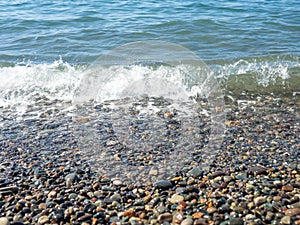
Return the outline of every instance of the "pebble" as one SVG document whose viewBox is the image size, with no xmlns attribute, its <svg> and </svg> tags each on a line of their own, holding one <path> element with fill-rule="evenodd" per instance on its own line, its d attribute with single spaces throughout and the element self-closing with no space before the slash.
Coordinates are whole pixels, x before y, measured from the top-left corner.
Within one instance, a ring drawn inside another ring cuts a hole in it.
<svg viewBox="0 0 300 225">
<path fill-rule="evenodd" d="M 162 213 L 164 214 L 160 214 L 157 219 L 159 223 L 170 222 L 172 221 L 173 217 L 171 213 Z"/>
<path fill-rule="evenodd" d="M 254 200 L 254 204 L 257 206 L 259 206 L 266 202 L 267 200 L 265 196 L 258 196 L 260 197 L 256 197 Z"/>
<path fill-rule="evenodd" d="M 169 201 L 174 204 L 175 204 L 184 200 L 184 197 L 180 195 L 176 194 L 174 194 L 170 197 L 172 198 L 169 198 Z"/>
<path fill-rule="evenodd" d="M 172 223 L 178 224 L 182 222 L 184 217 L 183 218 L 183 214 L 180 212 L 176 212 L 173 216 Z"/>
<path fill-rule="evenodd" d="M 234 179 L 230 176 L 224 176 L 223 178 L 224 182 L 228 183 Z"/>
<path fill-rule="evenodd" d="M 155 187 L 159 189 L 168 189 L 173 187 L 172 183 L 170 181 L 166 180 L 158 180 L 160 181 L 156 181 L 154 184 Z"/>
<path fill-rule="evenodd" d="M 282 186 L 282 190 L 286 192 L 290 192 L 294 190 L 293 186 L 291 185 L 284 185 L 286 186 Z"/>
<path fill-rule="evenodd" d="M 279 202 L 282 198 L 281 196 L 274 196 L 273 199 L 275 202 Z"/>
<path fill-rule="evenodd" d="M 210 177 L 213 178 L 220 177 L 218 176 L 223 176 L 227 175 L 225 172 L 221 171 L 217 171 L 213 173 L 212 173 Z"/>
<path fill-rule="evenodd" d="M 243 219 L 241 218 L 231 218 L 229 221 L 229 225 L 243 225 L 244 223 Z"/>
<path fill-rule="evenodd" d="M 122 186 L 123 184 L 123 182 L 121 180 L 117 179 L 113 181 L 113 185 L 118 186 Z"/>
<path fill-rule="evenodd" d="M 193 225 L 194 222 L 193 219 L 189 218 L 184 219 L 181 223 L 181 225 Z"/>
<path fill-rule="evenodd" d="M 289 216 L 285 216 L 281 218 L 280 223 L 286 225 L 292 224 L 291 223 L 291 217 Z"/>
<path fill-rule="evenodd" d="M 0 220 L 0 225 L 9 225 L 9 220 L 5 217 L 1 217 Z"/>
<path fill-rule="evenodd" d="M 38 222 L 40 224 L 45 224 L 49 222 L 49 217 L 46 215 L 42 215 L 44 216 L 39 217 Z"/>
<path fill-rule="evenodd" d="M 203 171 L 198 167 L 193 167 L 192 170 L 189 171 L 189 173 L 192 177 L 197 178 L 203 175 Z"/>
<path fill-rule="evenodd" d="M 207 212 L 210 214 L 212 214 L 216 212 L 218 210 L 214 207 L 209 207 L 208 209 L 207 207 Z"/>
<path fill-rule="evenodd" d="M 250 168 L 250 172 L 256 176 L 257 175 L 259 175 L 264 173 L 268 170 L 264 167 L 260 166 L 254 166 Z"/>
<path fill-rule="evenodd" d="M 288 216 L 293 216 L 291 217 L 295 216 L 300 215 L 300 208 L 291 208 L 293 209 L 288 209 L 285 211 L 285 215 Z"/>
</svg>

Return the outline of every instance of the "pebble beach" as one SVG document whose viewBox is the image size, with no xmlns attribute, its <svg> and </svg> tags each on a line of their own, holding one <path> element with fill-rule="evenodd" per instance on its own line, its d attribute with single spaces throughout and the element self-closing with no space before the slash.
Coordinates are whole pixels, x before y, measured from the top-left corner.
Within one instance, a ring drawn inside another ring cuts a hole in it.
<svg viewBox="0 0 300 225">
<path fill-rule="evenodd" d="M 300 224 L 300 165 L 299 161 L 300 105 L 299 95 L 289 95 L 278 98 L 272 95 L 249 96 L 233 102 L 230 98 L 226 98 L 226 129 L 223 141 L 214 160 L 208 168 L 202 168 L 196 163 L 192 163 L 183 171 L 169 178 L 142 185 L 128 184 L 116 179 L 112 180 L 95 170 L 80 154 L 73 126 L 71 103 L 41 99 L 27 108 L 22 115 L 16 113 L 16 109 L 12 107 L 0 107 L 0 225 L 45 224 L 82 224 L 86 225 L 107 224 L 165 224 L 197 225 L 212 224 L 228 225 L 257 224 Z M 201 157 L 201 152 L 197 152 L 197 157 Z"/>
</svg>

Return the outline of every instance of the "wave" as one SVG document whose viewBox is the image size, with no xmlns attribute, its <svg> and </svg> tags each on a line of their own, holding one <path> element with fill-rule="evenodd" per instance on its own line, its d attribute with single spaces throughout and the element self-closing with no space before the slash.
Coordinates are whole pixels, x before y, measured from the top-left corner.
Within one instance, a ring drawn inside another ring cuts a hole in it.
<svg viewBox="0 0 300 225">
<path fill-rule="evenodd" d="M 90 65 L 72 65 L 60 59 L 49 64 L 19 63 L 14 65 L 9 63 L 2 62 L 0 65 L 0 75 L 1 79 L 0 86 L 0 106 L 7 106 L 25 104 L 31 104 L 42 99 L 68 101 L 72 101 L 75 93 L 79 87 L 82 78 L 89 66 Z M 260 57 L 227 61 L 210 61 L 206 62 L 213 72 L 221 87 L 225 93 L 229 93 L 237 98 L 243 92 L 250 92 L 258 94 L 271 93 L 285 93 L 300 94 L 300 58 L 296 56 L 289 56 L 287 57 Z M 164 66 L 160 66 L 156 72 L 169 73 Z M 136 73 L 144 70 L 133 68 L 131 73 Z M 116 81 L 120 77 L 125 76 L 116 74 Z M 116 91 L 113 87 L 109 87 L 112 92 Z M 169 70 L 172 74 L 175 70 Z M 117 84 L 115 88 L 121 88 Z M 145 65 L 141 67 L 146 67 L 149 65 Z"/>
</svg>

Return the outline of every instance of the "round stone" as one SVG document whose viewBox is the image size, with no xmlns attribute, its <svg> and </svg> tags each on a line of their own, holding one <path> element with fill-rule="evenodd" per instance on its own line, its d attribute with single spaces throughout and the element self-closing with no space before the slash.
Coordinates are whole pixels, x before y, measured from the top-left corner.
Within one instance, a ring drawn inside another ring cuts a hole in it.
<svg viewBox="0 0 300 225">
<path fill-rule="evenodd" d="M 192 220 L 194 219 L 188 218 L 184 219 L 181 223 L 181 225 L 192 225 L 194 221 Z"/>
<path fill-rule="evenodd" d="M 175 204 L 184 200 L 184 197 L 180 195 L 176 194 L 174 194 L 170 197 L 172 198 L 169 198 L 169 201 L 174 204 Z"/>
<path fill-rule="evenodd" d="M 0 225 L 9 225 L 9 220 L 5 217 L 1 217 L 0 220 Z"/>
</svg>

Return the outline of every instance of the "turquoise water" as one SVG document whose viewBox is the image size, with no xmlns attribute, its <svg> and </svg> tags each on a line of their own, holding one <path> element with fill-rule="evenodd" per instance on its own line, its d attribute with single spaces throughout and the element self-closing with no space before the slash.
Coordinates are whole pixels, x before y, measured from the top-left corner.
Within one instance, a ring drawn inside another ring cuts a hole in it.
<svg viewBox="0 0 300 225">
<path fill-rule="evenodd" d="M 46 89 L 56 97 L 71 96 L 85 67 L 109 50 L 134 41 L 157 40 L 171 42 L 186 47 L 195 53 L 207 63 L 224 86 L 232 90 L 240 90 L 244 88 L 256 91 L 260 88 L 271 87 L 277 91 L 288 90 L 295 93 L 299 92 L 300 86 L 300 4 L 298 0 L 282 1 L 278 0 L 262 1 L 250 1 L 216 0 L 198 1 L 194 0 L 182 1 L 120 1 L 111 3 L 107 1 L 58 1 L 49 2 L 37 1 L 0 1 L 0 74 L 2 82 L 0 86 L 0 99 L 12 99 L 19 97 L 18 93 L 31 92 L 35 89 L 39 91 Z"/>
</svg>

